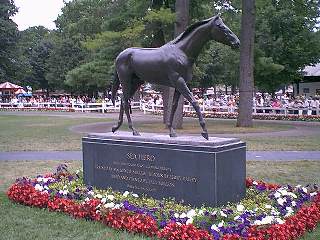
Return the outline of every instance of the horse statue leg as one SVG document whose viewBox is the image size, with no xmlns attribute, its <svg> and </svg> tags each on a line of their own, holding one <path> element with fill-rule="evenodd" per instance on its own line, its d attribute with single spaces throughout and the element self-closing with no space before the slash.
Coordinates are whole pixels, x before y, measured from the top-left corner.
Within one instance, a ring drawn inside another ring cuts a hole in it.
<svg viewBox="0 0 320 240">
<path fill-rule="evenodd" d="M 130 130 L 131 129 L 134 136 L 140 136 L 140 134 L 133 126 L 130 114 L 130 106 L 129 101 L 136 91 L 140 86 L 139 82 L 136 82 L 137 79 L 134 77 L 124 78 L 126 84 L 122 84 L 123 90 L 123 96 L 124 110 L 126 114 L 128 122 L 128 126 Z M 122 81 L 121 77 L 120 78 Z"/>
<path fill-rule="evenodd" d="M 199 123 L 202 129 L 203 130 L 201 134 L 205 139 L 209 140 L 208 132 L 206 128 L 204 119 L 200 110 L 199 104 L 198 103 L 194 97 L 192 93 L 189 89 L 185 81 L 182 77 L 179 77 L 176 83 L 176 87 L 180 92 L 191 104 L 195 110 L 199 119 Z"/>
<path fill-rule="evenodd" d="M 123 104 L 123 100 L 121 100 L 120 107 L 119 118 L 117 123 L 118 124 L 112 127 L 112 131 L 113 133 L 119 129 L 123 122 L 124 108 Z"/>
<path fill-rule="evenodd" d="M 173 99 L 172 106 L 170 115 L 168 125 L 167 125 L 169 129 L 170 133 L 169 136 L 172 137 L 177 137 L 177 135 L 175 131 L 172 126 L 175 113 L 178 105 L 179 99 L 181 94 L 180 93 L 176 88 L 174 94 Z"/>
</svg>

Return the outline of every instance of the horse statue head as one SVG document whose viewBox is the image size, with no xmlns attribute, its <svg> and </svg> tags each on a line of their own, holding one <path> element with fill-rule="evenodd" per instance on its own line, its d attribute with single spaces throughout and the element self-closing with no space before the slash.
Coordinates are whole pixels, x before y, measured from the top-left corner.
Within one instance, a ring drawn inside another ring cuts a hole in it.
<svg viewBox="0 0 320 240">
<path fill-rule="evenodd" d="M 226 26 L 220 16 L 220 14 L 218 14 L 210 19 L 211 29 L 211 38 L 216 41 L 229 46 L 235 49 L 240 47 L 240 41 L 236 35 Z"/>
</svg>

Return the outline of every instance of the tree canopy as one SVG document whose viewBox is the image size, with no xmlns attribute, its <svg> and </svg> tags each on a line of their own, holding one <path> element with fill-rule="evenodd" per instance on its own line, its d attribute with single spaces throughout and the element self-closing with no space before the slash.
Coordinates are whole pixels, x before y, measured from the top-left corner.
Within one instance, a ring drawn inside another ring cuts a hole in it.
<svg viewBox="0 0 320 240">
<path fill-rule="evenodd" d="M 76 0 L 65 2 L 62 12 L 56 19 L 57 29 L 50 31 L 40 26 L 18 32 L 16 24 L 10 19 L 17 11 L 13 0 L 6 0 L 0 6 L 0 23 L 1 27 L 0 40 L 1 49 L 0 54 L 0 79 L 13 81 L 37 87 L 45 88 L 49 90 L 62 89 L 76 93 L 94 94 L 98 91 L 105 91 L 111 83 L 113 77 L 115 57 L 124 49 L 128 47 L 157 47 L 173 38 L 176 18 L 174 0 L 155 0 L 151 1 L 133 0 Z M 256 0 L 256 13 L 254 69 L 255 86 L 262 90 L 272 92 L 284 85 L 301 79 L 301 71 L 305 66 L 318 62 L 320 58 L 320 35 L 316 26 L 320 13 L 319 1 L 313 0 L 297 0 L 287 1 L 265 0 Z M 235 87 L 239 86 L 239 53 L 219 43 L 211 42 L 203 50 L 195 65 L 193 81 L 189 85 L 196 87 L 204 88 L 219 84 L 224 84 Z M 235 33 L 239 36 L 241 13 L 242 8 L 240 0 L 231 1 L 213 0 L 206 0 L 202 1 L 190 0 L 190 24 L 209 17 L 221 11 L 225 23 Z"/>
</svg>

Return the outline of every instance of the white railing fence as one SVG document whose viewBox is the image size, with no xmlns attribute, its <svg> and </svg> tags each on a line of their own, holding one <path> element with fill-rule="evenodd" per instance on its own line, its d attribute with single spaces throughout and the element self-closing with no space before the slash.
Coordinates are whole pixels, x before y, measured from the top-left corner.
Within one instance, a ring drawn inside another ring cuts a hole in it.
<svg viewBox="0 0 320 240">
<path fill-rule="evenodd" d="M 114 112 L 119 112 L 120 108 L 120 102 L 116 102 L 115 106 L 110 103 L 68 103 L 46 102 L 42 102 L 40 103 L 0 103 L 0 109 L 25 110 L 56 110 L 78 112 L 99 112 L 103 113 Z M 289 108 L 259 107 L 253 107 L 253 113 L 257 115 L 301 115 L 320 116 L 320 108 L 307 108 L 305 107 L 301 108 L 287 107 Z M 131 102 L 131 110 L 141 110 L 145 113 L 163 113 L 163 105 L 159 105 L 141 102 Z M 222 114 L 231 113 L 229 114 L 236 113 L 238 111 L 237 107 L 223 106 L 212 106 L 200 105 L 201 112 L 209 114 L 212 113 Z M 188 105 L 184 105 L 184 113 L 193 113 L 195 112 L 192 106 Z"/>
</svg>

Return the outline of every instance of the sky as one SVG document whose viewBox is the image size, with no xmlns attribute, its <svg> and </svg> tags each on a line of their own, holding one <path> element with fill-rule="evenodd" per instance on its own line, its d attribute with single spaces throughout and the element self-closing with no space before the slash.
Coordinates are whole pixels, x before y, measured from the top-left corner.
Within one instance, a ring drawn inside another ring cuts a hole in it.
<svg viewBox="0 0 320 240">
<path fill-rule="evenodd" d="M 62 0 L 15 0 L 15 5 L 19 8 L 19 12 L 12 18 L 14 22 L 18 25 L 18 30 L 24 30 L 28 28 L 28 27 L 41 25 L 49 29 L 54 29 L 55 25 L 53 21 L 57 19 L 58 15 L 61 13 L 61 9 L 64 5 Z"/>
</svg>

